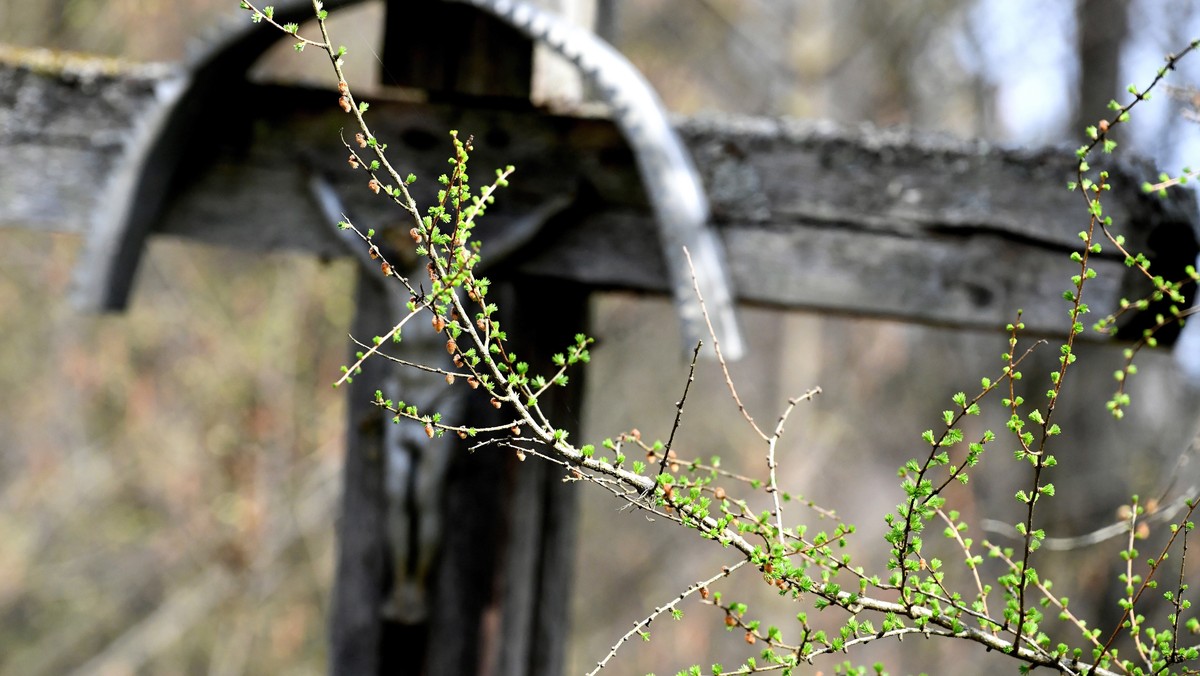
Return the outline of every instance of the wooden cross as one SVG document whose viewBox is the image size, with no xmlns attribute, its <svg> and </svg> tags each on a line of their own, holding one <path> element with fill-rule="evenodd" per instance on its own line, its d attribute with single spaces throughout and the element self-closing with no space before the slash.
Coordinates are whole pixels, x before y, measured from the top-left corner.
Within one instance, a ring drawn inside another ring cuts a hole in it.
<svg viewBox="0 0 1200 676">
<path fill-rule="evenodd" d="M 768 306 L 873 316 L 961 328 L 1002 328 L 1019 306 L 1031 331 L 1049 333 L 1062 326 L 1060 257 L 1077 244 L 1081 198 L 1062 189 L 1076 169 L 1072 154 L 1056 149 L 1012 150 L 876 130 L 854 131 L 784 120 L 711 118 L 684 121 L 679 129 L 705 180 L 740 302 Z M 243 72 L 278 34 L 264 30 L 224 37 L 188 70 L 130 66 L 30 52 L 4 52 L 0 64 L 0 147 L 8 161 L 0 169 L 0 224 L 86 232 L 93 267 L 81 282 L 80 302 L 93 309 L 118 310 L 124 307 L 146 236 L 163 233 L 246 250 L 293 249 L 326 258 L 350 255 L 331 229 L 312 186 L 327 185 L 357 222 L 384 232 L 399 219 L 392 206 L 367 192 L 358 173 L 331 169 L 344 158 L 337 131 L 348 125 L 331 90 L 247 83 Z M 488 217 L 483 241 L 503 242 L 536 220 L 536 235 L 510 253 L 493 275 L 517 352 L 536 365 L 585 330 L 588 294 L 609 288 L 666 293 L 667 269 L 633 157 L 619 130 L 607 119 L 552 114 L 529 105 L 532 43 L 499 23 L 462 4 L 392 1 L 382 64 L 392 82 L 428 92 L 427 103 L 372 99 L 372 120 L 404 165 L 425 180 L 443 172 L 451 127 L 476 136 L 475 170 L 512 163 L 521 176 Z M 395 580 L 383 483 L 388 421 L 370 401 L 390 376 L 383 362 L 369 362 L 352 386 L 329 668 L 336 674 L 401 673 L 421 663 L 428 673 L 558 674 L 563 668 L 575 492 L 556 467 L 495 452 L 454 453 L 443 490 L 439 556 L 428 572 L 427 611 L 417 622 L 400 621 L 384 612 Z M 1196 258 L 1190 195 L 1150 199 L 1137 189 L 1150 166 L 1117 161 L 1106 212 L 1129 227 L 1132 247 L 1153 253 L 1155 270 L 1171 279 Z M 394 317 L 388 294 L 364 268 L 359 277 L 353 334 L 364 339 L 387 332 Z M 1088 301 L 1097 317 L 1111 311 L 1138 281 L 1116 257 L 1102 258 Z M 542 404 L 559 417 L 581 410 L 578 389 Z M 493 413 L 487 403 L 467 399 L 463 414 L 480 425 Z M 1144 316 L 1131 318 L 1124 331 L 1139 332 Z M 537 313 L 555 307 L 553 322 Z M 351 3 L 326 1 L 331 10 Z"/>
</svg>

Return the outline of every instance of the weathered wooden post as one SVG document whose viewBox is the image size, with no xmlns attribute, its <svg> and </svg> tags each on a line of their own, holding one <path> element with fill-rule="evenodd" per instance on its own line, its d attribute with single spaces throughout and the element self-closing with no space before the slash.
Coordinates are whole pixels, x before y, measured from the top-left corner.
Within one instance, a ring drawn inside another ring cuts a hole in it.
<svg viewBox="0 0 1200 676">
<path fill-rule="evenodd" d="M 341 674 L 380 674 L 419 670 L 426 674 L 559 674 L 564 666 L 575 517 L 575 495 L 562 481 L 562 472 L 547 463 L 531 462 L 519 467 L 513 453 L 467 452 L 471 441 L 421 439 L 421 433 L 400 436 L 370 402 L 377 389 L 425 408 L 449 406 L 441 378 L 406 372 L 378 359 L 368 364 L 351 389 L 351 423 L 339 533 L 339 556 L 331 630 L 331 672 Z M 393 0 L 388 6 L 382 71 L 386 84 L 424 90 L 431 100 L 522 109 L 530 106 L 534 42 L 497 19 L 466 5 L 447 3 L 406 3 Z M 587 289 L 576 284 L 546 285 L 523 280 L 510 269 L 494 273 L 504 326 L 541 325 L 545 329 L 516 334 L 513 349 L 536 368 L 550 368 L 549 356 L 569 344 L 573 334 L 585 330 Z M 381 285 L 388 282 L 364 267 L 359 279 L 355 335 L 384 335 L 400 309 Z M 578 380 L 574 388 L 545 402 L 577 434 L 581 400 Z M 452 407 L 474 420 L 494 419 L 497 413 L 476 399 Z M 421 344 L 428 359 L 446 361 L 441 339 L 426 332 Z M 398 463 L 409 471 L 405 504 L 398 504 L 394 485 Z M 531 315 L 555 307 L 553 323 Z"/>
</svg>

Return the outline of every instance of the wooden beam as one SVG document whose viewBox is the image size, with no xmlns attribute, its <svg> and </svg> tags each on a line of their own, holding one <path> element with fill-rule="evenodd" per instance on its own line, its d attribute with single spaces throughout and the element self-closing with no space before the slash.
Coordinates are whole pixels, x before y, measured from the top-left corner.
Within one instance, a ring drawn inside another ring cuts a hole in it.
<svg viewBox="0 0 1200 676">
<path fill-rule="evenodd" d="M 111 59 L 0 45 L 0 153 L 6 160 L 0 164 L 0 226 L 84 233 L 92 223 L 91 214 L 101 206 L 104 182 L 127 149 L 142 112 L 154 102 L 156 89 L 171 78 L 176 70 L 167 65 L 132 64 Z"/>
<path fill-rule="evenodd" d="M 1066 256 L 1087 224 L 1082 196 L 1064 189 L 1074 175 L 1073 153 L 1059 149 L 1013 150 L 898 132 L 762 119 L 714 118 L 682 122 L 681 130 L 704 174 L 741 300 L 774 306 L 858 314 L 969 328 L 1001 328 L 1020 306 L 1034 331 L 1059 332 L 1065 320 L 1061 294 L 1073 269 Z M 554 195 L 575 195 L 576 209 L 517 259 L 523 272 L 597 286 L 663 292 L 667 288 L 654 228 L 631 158 L 616 129 L 606 120 L 547 115 L 531 108 L 441 107 L 382 100 L 371 102 L 376 125 L 400 166 L 417 174 L 428 198 L 449 149 L 446 129 L 476 135 L 475 173 L 513 162 L 519 170 L 490 218 L 491 237 L 503 237 L 504 225 Z M 247 115 L 244 124 L 221 139 L 228 146 L 181 191 L 158 231 L 240 248 L 304 250 L 323 257 L 342 254 L 306 197 L 305 167 L 317 166 L 337 183 L 360 222 L 376 229 L 404 220 L 399 210 L 367 190 L 361 174 L 342 169 L 338 133 L 347 123 L 328 91 L 262 86 L 250 88 L 237 103 Z M 144 70 L 96 76 L 83 87 L 75 77 L 8 63 L 0 64 L 0 97 L 19 102 L 6 113 L 23 133 L 0 136 L 0 151 L 18 160 L 0 169 L 0 224 L 82 231 L 101 198 L 100 177 L 138 113 L 137 103 L 156 75 Z M 1104 207 L 1133 247 L 1153 255 L 1156 272 L 1174 278 L 1196 257 L 1191 194 L 1180 192 L 1165 200 L 1143 196 L 1137 186 L 1154 173 L 1148 164 L 1117 159 L 1109 167 L 1114 187 Z M 1101 276 L 1088 290 L 1094 317 L 1110 312 L 1142 282 L 1108 248 L 1096 265 Z M 121 105 L 99 106 L 110 97 Z"/>
</svg>

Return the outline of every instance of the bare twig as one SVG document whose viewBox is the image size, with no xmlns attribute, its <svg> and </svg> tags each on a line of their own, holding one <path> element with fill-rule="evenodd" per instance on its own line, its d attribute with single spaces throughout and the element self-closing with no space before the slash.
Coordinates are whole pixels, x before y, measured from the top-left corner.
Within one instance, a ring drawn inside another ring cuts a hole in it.
<svg viewBox="0 0 1200 676">
<path fill-rule="evenodd" d="M 345 370 L 340 378 L 334 383 L 335 388 L 346 382 L 354 376 L 364 362 L 373 355 L 379 353 L 380 347 L 387 342 L 413 318 L 418 314 L 421 308 L 427 307 L 423 305 L 412 311 L 383 336 L 378 338 L 373 346 L 359 356 L 356 362 Z M 353 336 L 349 336 L 352 341 L 358 342 Z"/>
<path fill-rule="evenodd" d="M 692 275 L 693 289 L 699 303 L 706 326 L 710 336 L 713 340 L 713 345 L 716 356 L 732 398 L 742 416 L 764 441 L 768 439 L 767 435 L 761 430 L 747 410 L 740 398 L 731 377 L 728 365 L 722 353 L 719 341 L 716 337 L 715 330 L 711 322 L 705 301 L 702 295 L 695 275 L 695 271 L 690 252 L 687 248 L 683 246 L 683 252 Z"/>
<path fill-rule="evenodd" d="M 671 451 L 675 436 L 680 426 L 683 411 L 690 388 L 695 379 L 695 371 L 698 358 L 703 342 L 699 340 L 694 349 L 682 397 L 676 403 L 676 414 L 663 454 L 659 469 L 660 475 L 665 473 L 671 457 Z"/>
<path fill-rule="evenodd" d="M 789 399 L 788 404 L 779 418 L 776 426 L 767 442 L 767 463 L 769 474 L 767 492 L 771 494 L 773 501 L 778 541 L 781 546 L 785 545 L 785 537 L 782 510 L 776 472 L 777 467 L 776 454 L 777 444 L 783 433 L 785 421 L 800 401 L 810 400 L 817 394 L 821 392 L 820 388 L 813 388 L 800 397 Z"/>
<path fill-rule="evenodd" d="M 777 467 L 776 448 L 784 430 L 784 425 L 791 412 L 800 401 L 809 400 L 821 391 L 819 387 L 810 390 L 799 398 L 789 399 L 787 405 L 778 420 L 775 428 L 769 436 L 758 426 L 742 402 L 733 383 L 727 363 L 722 353 L 701 291 L 695 273 L 694 265 L 689 251 L 685 246 L 683 250 L 693 282 L 693 289 L 700 305 L 702 315 L 714 344 L 714 349 L 727 386 L 736 405 L 746 421 L 767 444 L 767 465 L 769 473 L 767 491 L 772 495 L 778 542 L 781 546 L 785 545 L 782 507 L 780 499 L 776 471 Z"/>
<path fill-rule="evenodd" d="M 746 564 L 749 561 L 744 559 L 733 565 L 724 567 L 719 573 L 705 580 L 694 583 L 670 602 L 660 607 L 656 607 L 653 612 L 639 621 L 611 647 L 607 655 L 599 661 L 594 669 L 588 672 L 588 676 L 593 676 L 603 669 L 616 654 L 621 646 L 635 635 L 644 635 L 644 628 L 649 626 L 652 621 L 664 613 L 671 610 L 689 596 L 706 588 L 718 580 L 729 575 L 734 571 Z"/>
</svg>

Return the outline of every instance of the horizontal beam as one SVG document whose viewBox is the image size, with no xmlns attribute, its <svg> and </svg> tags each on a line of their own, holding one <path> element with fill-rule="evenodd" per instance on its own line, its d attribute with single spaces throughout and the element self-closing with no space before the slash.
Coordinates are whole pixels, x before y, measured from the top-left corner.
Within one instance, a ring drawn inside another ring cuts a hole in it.
<svg viewBox="0 0 1200 676">
<path fill-rule="evenodd" d="M 1067 257 L 1088 221 L 1082 196 L 1064 189 L 1076 169 L 1072 152 L 1060 149 L 1013 150 L 891 131 L 753 118 L 715 117 L 682 121 L 680 130 L 703 172 L 741 301 L 773 306 L 893 318 L 954 327 L 997 328 L 1012 320 L 1018 306 L 1034 331 L 1060 332 L 1066 323 L 1062 293 L 1075 269 Z M 610 288 L 666 292 L 665 268 L 633 161 L 617 130 L 605 119 L 549 115 L 533 109 L 494 108 L 485 101 L 449 107 L 374 99 L 370 116 L 400 170 L 418 174 L 418 197 L 428 204 L 450 151 L 447 129 L 475 135 L 474 172 L 477 184 L 496 167 L 512 163 L 519 169 L 488 218 L 493 240 L 503 240 L 505 227 L 563 194 L 573 198 L 510 263 L 525 273 Z M 326 257 L 345 255 L 308 195 L 307 180 L 314 170 L 336 185 L 356 223 L 382 231 L 392 226 L 407 233 L 406 214 L 367 189 L 364 175 L 347 168 L 338 133 L 350 123 L 329 91 L 272 86 L 252 86 L 229 94 L 241 114 L 219 130 L 197 134 L 197 147 L 180 149 L 181 157 L 204 157 L 177 188 L 158 232 L 249 250 L 299 250 Z M 0 55 L 0 100 L 13 103 L 0 111 L 0 152 L 16 160 L 0 167 L 0 225 L 85 232 L 91 213 L 104 207 L 104 173 L 123 148 L 168 70 L 146 67 L 81 71 L 82 66 L 36 67 Z M 1152 254 L 1159 274 L 1177 274 L 1196 257 L 1191 195 L 1179 193 L 1164 201 L 1142 195 L 1138 185 L 1154 173 L 1149 165 L 1115 160 L 1109 168 L 1113 187 L 1104 208 L 1134 247 Z M 1094 318 L 1111 311 L 1123 296 L 1137 297 L 1141 281 L 1108 251 L 1095 262 L 1100 275 L 1087 291 Z"/>
</svg>

